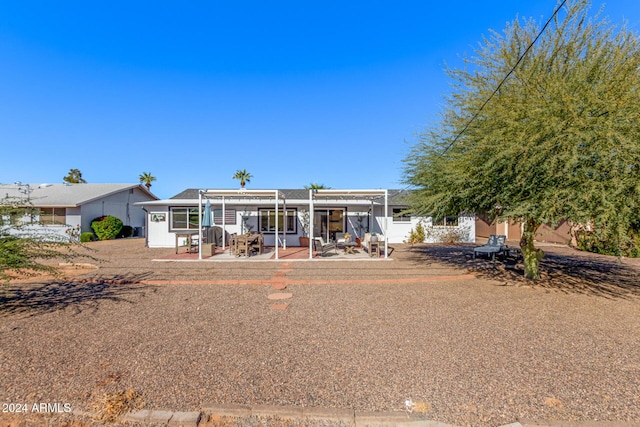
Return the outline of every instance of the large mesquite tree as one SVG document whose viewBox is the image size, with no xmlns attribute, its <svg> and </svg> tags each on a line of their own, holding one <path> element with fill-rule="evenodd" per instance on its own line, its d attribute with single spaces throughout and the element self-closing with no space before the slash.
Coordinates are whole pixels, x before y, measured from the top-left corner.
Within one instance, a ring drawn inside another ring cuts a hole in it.
<svg viewBox="0 0 640 427">
<path fill-rule="evenodd" d="M 533 20 L 515 20 L 501 33 L 493 32 L 480 43 L 473 57 L 466 60 L 466 68 L 448 71 L 453 83 L 453 89 L 439 123 L 424 132 L 405 160 L 405 181 L 416 188 L 412 200 L 414 211 L 439 216 L 464 212 L 487 213 L 494 218 L 523 222 L 521 246 L 525 262 L 525 276 L 534 279 L 540 277 L 539 262 L 542 254 L 534 245 L 535 231 L 543 223 L 554 224 L 562 220 L 608 230 L 608 236 L 622 242 L 626 239 L 631 221 L 638 217 L 640 200 L 640 45 L 637 35 L 623 27 L 616 27 L 598 15 L 589 19 L 589 1 L 568 1 L 525 55 L 542 28 Z"/>
</svg>

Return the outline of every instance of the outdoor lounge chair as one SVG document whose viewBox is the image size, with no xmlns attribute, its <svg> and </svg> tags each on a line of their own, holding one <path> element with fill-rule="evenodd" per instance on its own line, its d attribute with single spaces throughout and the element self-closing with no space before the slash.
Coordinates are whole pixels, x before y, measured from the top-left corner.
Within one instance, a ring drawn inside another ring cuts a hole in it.
<svg viewBox="0 0 640 427">
<path fill-rule="evenodd" d="M 481 246 L 474 248 L 473 259 L 475 260 L 477 254 L 485 254 L 489 256 L 494 262 L 496 254 L 500 254 L 504 252 L 506 247 L 505 245 L 506 239 L 506 235 L 490 235 L 489 239 L 486 245 Z"/>
<path fill-rule="evenodd" d="M 319 252 L 321 256 L 325 256 L 328 252 L 332 250 L 337 254 L 337 249 L 335 244 L 333 243 L 325 243 L 322 237 L 317 237 L 315 238 L 314 238 L 316 250 L 317 251 Z"/>
</svg>

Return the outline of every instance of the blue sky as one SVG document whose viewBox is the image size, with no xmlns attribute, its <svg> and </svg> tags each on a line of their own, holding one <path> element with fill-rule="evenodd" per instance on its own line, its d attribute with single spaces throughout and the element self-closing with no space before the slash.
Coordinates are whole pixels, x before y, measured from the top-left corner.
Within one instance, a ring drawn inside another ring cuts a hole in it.
<svg viewBox="0 0 640 427">
<path fill-rule="evenodd" d="M 445 2 L 411 1 L 208 1 L 170 2 L 156 1 L 108 2 L 0 1 L 0 138 L 3 155 L 0 170 L 0 183 L 59 183 L 71 168 L 80 169 L 88 183 L 135 183 L 142 172 L 151 172 L 157 179 L 151 190 L 164 199 L 188 188 L 237 188 L 239 183 L 231 178 L 237 169 L 247 169 L 253 176 L 248 188 L 300 188 L 314 181 L 335 188 L 402 188 L 402 161 L 419 132 L 437 120 L 448 86 L 444 65 L 460 66 L 460 55 L 469 54 L 489 29 L 500 30 L 517 16 L 547 20 L 556 5 L 554 0 L 498 0 Z M 633 30 L 640 30 L 640 2 L 610 0 L 603 11 L 615 24 L 625 18 Z M 604 4 L 594 0 L 593 11 Z"/>
</svg>

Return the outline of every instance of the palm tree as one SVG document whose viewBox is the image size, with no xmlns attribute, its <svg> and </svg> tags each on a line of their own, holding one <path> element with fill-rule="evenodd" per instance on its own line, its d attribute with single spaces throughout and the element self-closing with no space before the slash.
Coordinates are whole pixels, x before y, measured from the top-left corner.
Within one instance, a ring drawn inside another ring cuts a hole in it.
<svg viewBox="0 0 640 427">
<path fill-rule="evenodd" d="M 234 176 L 233 175 L 233 179 L 238 179 L 240 182 L 241 188 L 245 188 L 245 183 L 249 183 L 251 178 L 252 178 L 252 175 L 244 169 L 242 170 L 237 170 Z"/>
<path fill-rule="evenodd" d="M 63 177 L 63 181 L 70 184 L 85 183 L 87 181 L 82 178 L 82 174 L 79 169 L 70 169 L 67 175 L 68 176 Z"/>
<path fill-rule="evenodd" d="M 311 185 L 306 185 L 303 187 L 307 190 L 312 189 L 310 190 L 329 189 L 332 187 L 328 187 L 323 184 L 313 183 L 309 184 Z"/>
<path fill-rule="evenodd" d="M 139 179 L 140 183 L 144 183 L 148 190 L 150 190 L 153 181 L 156 181 L 156 177 L 152 176 L 150 172 L 142 172 L 144 173 L 140 174 Z"/>
</svg>

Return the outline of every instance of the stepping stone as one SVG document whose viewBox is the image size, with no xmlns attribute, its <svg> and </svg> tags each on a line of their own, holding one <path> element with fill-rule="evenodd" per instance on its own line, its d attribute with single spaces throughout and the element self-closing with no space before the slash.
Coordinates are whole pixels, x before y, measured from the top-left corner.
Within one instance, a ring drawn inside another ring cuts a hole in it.
<svg viewBox="0 0 640 427">
<path fill-rule="evenodd" d="M 278 290 L 282 290 L 286 289 L 287 286 L 285 284 L 281 283 L 273 283 L 272 285 L 273 289 Z"/>
<path fill-rule="evenodd" d="M 277 300 L 288 299 L 292 298 L 293 294 L 291 293 L 274 293 L 269 295 L 268 294 L 268 299 L 271 300 Z"/>
<path fill-rule="evenodd" d="M 282 304 L 273 304 L 270 306 L 271 310 L 278 310 L 283 311 L 287 309 L 288 305 L 288 303 L 284 303 Z"/>
</svg>

